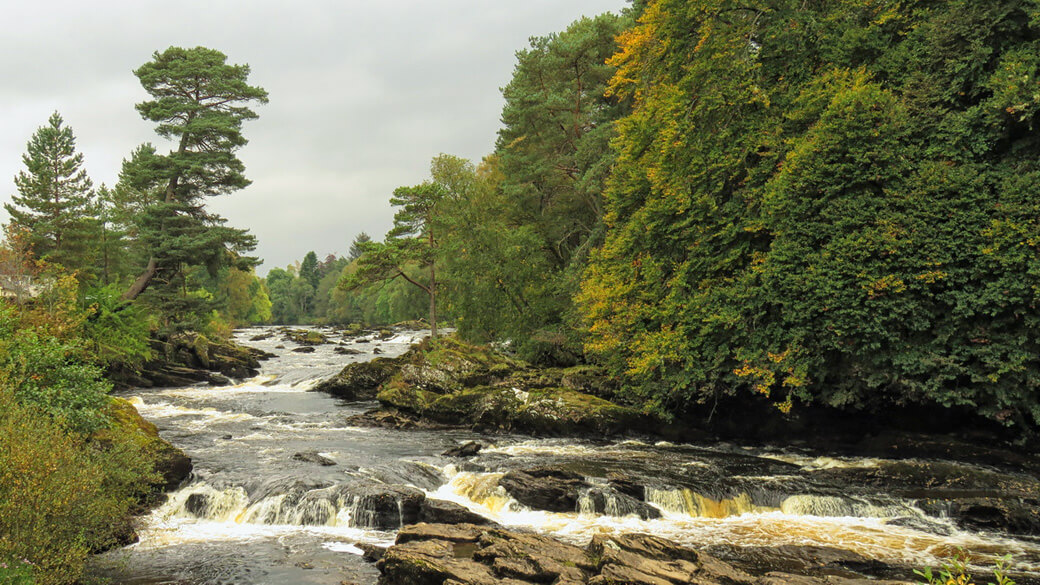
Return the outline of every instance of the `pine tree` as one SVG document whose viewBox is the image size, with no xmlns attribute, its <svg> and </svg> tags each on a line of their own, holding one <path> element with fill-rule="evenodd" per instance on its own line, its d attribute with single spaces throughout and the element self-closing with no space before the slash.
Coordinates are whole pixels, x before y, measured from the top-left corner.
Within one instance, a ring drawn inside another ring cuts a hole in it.
<svg viewBox="0 0 1040 585">
<path fill-rule="evenodd" d="M 47 124 L 36 131 L 28 143 L 23 159 L 26 170 L 19 172 L 15 179 L 18 194 L 12 196 L 12 203 L 3 204 L 11 219 L 11 224 L 28 230 L 31 249 L 37 258 L 62 265 L 73 270 L 86 268 L 91 250 L 90 235 L 94 230 L 94 195 L 91 181 L 83 168 L 83 154 L 76 152 L 74 134 L 56 111 L 50 117 Z"/>
<path fill-rule="evenodd" d="M 124 299 L 134 299 L 155 281 L 163 284 L 165 289 L 154 294 L 174 304 L 173 293 L 175 289 L 187 290 L 187 275 L 196 267 L 204 266 L 212 273 L 232 261 L 241 269 L 247 269 L 257 261 L 242 254 L 255 248 L 255 238 L 245 231 L 225 226 L 225 219 L 206 211 L 204 197 L 229 193 L 247 186 L 251 182 L 243 176 L 244 166 L 233 152 L 248 143 L 241 133 L 242 122 L 258 117 L 247 105 L 253 102 L 267 103 L 267 91 L 247 84 L 249 66 L 227 64 L 225 54 L 202 46 L 191 49 L 171 47 L 134 72 L 153 99 L 136 105 L 142 117 L 157 123 L 156 131 L 161 137 L 176 140 L 177 148 L 166 156 L 140 151 L 135 156 L 137 180 L 146 192 L 159 188 L 161 199 L 148 206 L 139 223 L 140 237 L 149 253 L 146 266 L 124 295 Z"/>
<path fill-rule="evenodd" d="M 300 267 L 300 278 L 304 279 L 312 288 L 316 287 L 321 277 L 319 273 L 319 265 L 315 251 L 309 251 L 305 256 Z"/>
<path fill-rule="evenodd" d="M 355 238 L 351 245 L 347 256 L 348 260 L 353 261 L 359 258 L 363 252 L 363 245 L 367 242 L 371 242 L 371 237 L 365 232 L 360 232 Z"/>
</svg>

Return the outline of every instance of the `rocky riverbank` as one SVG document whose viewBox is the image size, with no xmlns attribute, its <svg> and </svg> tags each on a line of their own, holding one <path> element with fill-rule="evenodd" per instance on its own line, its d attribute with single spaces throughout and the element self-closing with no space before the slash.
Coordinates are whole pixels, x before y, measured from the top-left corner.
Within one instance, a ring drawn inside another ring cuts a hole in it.
<svg viewBox="0 0 1040 585">
<path fill-rule="evenodd" d="M 239 345 L 229 341 L 212 339 L 195 332 L 183 332 L 164 338 L 154 338 L 150 341 L 153 358 L 138 366 L 117 363 L 108 370 L 107 376 L 119 390 L 131 387 L 173 387 L 190 385 L 202 382 L 217 385 L 231 384 L 233 379 L 243 379 L 258 375 L 261 360 L 271 358 L 273 354 Z"/>
<path fill-rule="evenodd" d="M 381 408 L 348 419 L 350 425 L 435 429 L 461 427 L 486 432 L 517 432 L 538 436 L 603 437 L 625 433 L 711 442 L 707 433 L 662 421 L 610 400 L 616 396 L 617 385 L 595 367 L 538 368 L 483 347 L 471 346 L 450 337 L 420 344 L 401 356 L 351 364 L 313 389 L 352 401 L 378 399 Z M 922 434 L 889 429 L 859 434 L 828 433 L 822 426 L 818 437 L 794 435 L 787 444 L 822 454 L 878 458 L 867 467 L 823 467 L 808 473 L 791 465 L 789 469 L 735 469 L 724 477 L 689 472 L 674 487 L 720 503 L 751 495 L 747 504 L 758 509 L 780 509 L 786 493 L 834 493 L 832 500 L 815 500 L 812 505 L 835 508 L 813 512 L 827 514 L 853 513 L 846 495 L 874 492 L 916 501 L 930 515 L 952 518 L 964 529 L 993 530 L 1022 535 L 1040 535 L 1040 464 L 1035 457 L 985 441 L 949 434 Z M 498 483 L 520 503 L 538 511 L 569 512 L 576 510 L 579 495 L 605 489 L 600 498 L 644 519 L 660 516 L 658 509 L 645 503 L 645 486 L 630 478 L 614 477 L 605 488 L 585 484 L 579 469 L 537 468 L 509 472 Z M 784 475 L 793 484 L 774 493 L 731 479 L 749 473 L 754 476 Z"/>
<path fill-rule="evenodd" d="M 518 585 L 551 583 L 555 585 L 675 585 L 686 584 L 709 585 L 855 585 L 901 583 L 911 582 L 911 570 L 872 562 L 852 553 L 835 549 L 793 546 L 780 549 L 759 551 L 757 563 L 746 563 L 745 567 L 655 536 L 644 534 L 596 535 L 586 547 L 579 547 L 549 536 L 467 524 L 451 525 L 422 523 L 404 527 L 398 534 L 395 544 L 383 553 L 378 565 L 382 585 Z"/>
<path fill-rule="evenodd" d="M 380 358 L 367 362 L 350 364 L 337 375 L 313 388 L 347 400 L 378 400 L 384 408 L 354 422 L 360 424 L 403 426 L 418 425 L 458 425 L 481 431 L 521 432 L 536 435 L 614 435 L 622 433 L 652 431 L 659 421 L 637 410 L 611 401 L 617 386 L 597 368 L 589 366 L 566 368 L 537 368 L 484 347 L 472 346 L 449 337 L 432 342 L 428 340 L 398 358 Z"/>
</svg>

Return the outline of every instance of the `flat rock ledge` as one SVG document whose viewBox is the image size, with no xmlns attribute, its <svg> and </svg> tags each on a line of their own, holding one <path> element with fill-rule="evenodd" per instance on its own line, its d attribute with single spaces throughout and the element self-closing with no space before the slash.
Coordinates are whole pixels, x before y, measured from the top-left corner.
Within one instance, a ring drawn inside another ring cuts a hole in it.
<svg viewBox="0 0 1040 585">
<path fill-rule="evenodd" d="M 421 523 L 404 527 L 399 533 L 395 545 L 387 549 L 378 563 L 381 585 L 517 585 L 536 584 L 569 585 L 676 585 L 683 584 L 706 585 L 896 585 L 906 581 L 871 580 L 857 575 L 843 576 L 832 574 L 815 576 L 778 572 L 752 574 L 708 554 L 691 549 L 659 537 L 644 534 L 598 535 L 584 548 L 565 543 L 548 536 L 512 531 L 500 528 L 465 524 L 453 525 Z"/>
</svg>

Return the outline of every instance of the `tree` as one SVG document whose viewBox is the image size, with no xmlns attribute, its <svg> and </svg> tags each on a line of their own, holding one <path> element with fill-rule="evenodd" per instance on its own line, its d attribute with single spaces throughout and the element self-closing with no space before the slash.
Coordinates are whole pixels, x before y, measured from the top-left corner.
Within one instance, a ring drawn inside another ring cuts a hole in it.
<svg viewBox="0 0 1040 585">
<path fill-rule="evenodd" d="M 574 22 L 563 32 L 530 39 L 530 47 L 517 53 L 517 64 L 509 84 L 502 90 L 505 102 L 495 154 L 479 169 L 444 156 L 434 160 L 434 179 L 452 193 L 449 215 L 452 222 L 442 257 L 451 277 L 451 306 L 456 312 L 460 332 L 472 338 L 508 339 L 527 358 L 548 363 L 570 362 L 582 352 L 573 299 L 589 251 L 602 238 L 603 189 L 615 155 L 608 145 L 615 134 L 614 122 L 628 110 L 630 101 L 606 94 L 607 83 L 615 69 L 605 61 L 616 51 L 615 37 L 632 23 L 630 17 L 607 14 Z"/>
<path fill-rule="evenodd" d="M 356 260 L 363 254 L 363 245 L 366 243 L 371 241 L 371 237 L 366 232 L 360 232 L 353 241 L 350 247 L 347 257 L 350 262 Z"/>
<path fill-rule="evenodd" d="M 62 265 L 71 270 L 87 268 L 91 247 L 90 236 L 94 226 L 95 205 L 91 182 L 82 166 L 83 154 L 76 152 L 74 135 L 58 113 L 54 111 L 46 125 L 38 129 L 27 144 L 27 151 L 22 160 L 26 168 L 14 178 L 18 193 L 12 197 L 12 203 L 5 203 L 4 207 L 10 216 L 12 225 L 29 229 L 31 249 L 37 258 Z"/>
<path fill-rule="evenodd" d="M 312 288 L 316 288 L 321 276 L 319 272 L 319 265 L 315 251 L 309 251 L 305 256 L 301 263 L 300 267 L 299 276 L 309 284 Z"/>
<path fill-rule="evenodd" d="M 366 284 L 389 281 L 400 278 L 420 289 L 428 296 L 431 337 L 437 338 L 437 304 L 438 282 L 436 274 L 437 250 L 441 234 L 438 229 L 439 206 L 446 196 L 446 189 L 438 183 L 425 182 L 417 186 L 396 188 L 390 200 L 392 205 L 400 208 L 395 214 L 393 227 L 387 235 L 385 243 L 368 242 L 361 245 L 363 253 L 358 260 L 358 270 L 340 285 L 344 287 L 356 289 Z M 425 273 L 426 283 L 412 276 L 406 268 L 409 264 L 417 266 Z"/>
<path fill-rule="evenodd" d="M 221 276 L 219 283 L 220 295 L 226 299 L 226 312 L 228 319 L 233 326 L 249 325 L 269 322 L 272 317 L 272 304 L 261 282 L 254 272 L 228 268 Z"/>
<path fill-rule="evenodd" d="M 247 186 L 251 182 L 243 176 L 244 165 L 233 153 L 247 143 L 241 132 L 243 122 L 258 117 L 247 105 L 268 102 L 267 91 L 247 84 L 249 67 L 245 65 L 228 65 L 224 53 L 203 47 L 191 49 L 172 47 L 160 53 L 154 53 L 152 61 L 143 65 L 134 72 L 153 99 L 138 104 L 137 108 L 143 118 L 157 123 L 156 131 L 161 137 L 176 141 L 176 148 L 167 155 L 144 153 L 137 161 L 139 178 L 146 186 L 161 186 L 161 200 L 150 205 L 140 225 L 149 255 L 147 265 L 124 295 L 124 299 L 135 299 L 158 277 L 168 286 L 184 285 L 185 266 L 206 265 L 211 269 L 228 264 L 234 257 L 237 269 L 248 269 L 257 261 L 241 254 L 255 248 L 255 239 L 245 231 L 227 227 L 224 219 L 206 211 L 203 203 L 204 197 L 229 193 Z"/>
<path fill-rule="evenodd" d="M 894 405 L 956 406 L 1025 429 L 1040 424 L 1040 252 L 1040 205 L 1035 195 L 1040 172 L 1040 98 L 1036 94 L 1038 9 L 1018 1 L 884 4 L 848 1 L 747 3 L 724 0 L 659 0 L 648 3 L 638 26 L 624 35 L 610 91 L 635 100 L 633 112 L 618 123 L 617 158 L 607 191 L 606 238 L 586 269 L 579 301 L 590 333 L 586 347 L 623 380 L 630 399 L 680 413 L 742 392 L 741 404 L 756 395 L 787 410 L 798 400 L 839 408 L 880 411 Z"/>
</svg>

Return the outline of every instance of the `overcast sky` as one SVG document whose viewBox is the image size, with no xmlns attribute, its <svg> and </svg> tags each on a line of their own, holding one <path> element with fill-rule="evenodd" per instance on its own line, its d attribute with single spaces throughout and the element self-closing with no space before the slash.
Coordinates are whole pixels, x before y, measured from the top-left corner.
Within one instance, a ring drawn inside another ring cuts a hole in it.
<svg viewBox="0 0 1040 585">
<path fill-rule="evenodd" d="M 39 1 L 6 3 L 0 37 L 0 202 L 9 202 L 28 138 L 56 109 L 74 131 L 88 171 L 95 184 L 115 182 L 120 163 L 136 145 L 149 140 L 165 151 L 169 148 L 133 107 L 148 97 L 131 71 L 151 59 L 152 52 L 172 46 L 206 46 L 226 53 L 230 62 L 251 65 L 250 82 L 269 91 L 270 104 L 256 108 L 260 119 L 246 123 L 244 133 L 251 143 L 238 153 L 254 183 L 244 191 L 211 199 L 211 207 L 236 227 L 250 229 L 259 239 L 260 272 L 298 260 L 307 252 L 344 254 L 355 235 L 363 230 L 379 240 L 393 221 L 388 199 L 395 186 L 416 184 L 428 177 L 429 160 L 441 151 L 477 160 L 491 151 L 500 122 L 501 89 L 511 78 L 516 51 L 527 46 L 528 38 L 563 30 L 573 19 L 623 9 L 626 0 L 326 0 L 270 1 L 182 0 L 174 3 L 153 1 Z M 0 208 L 0 222 L 9 219 Z"/>
</svg>

